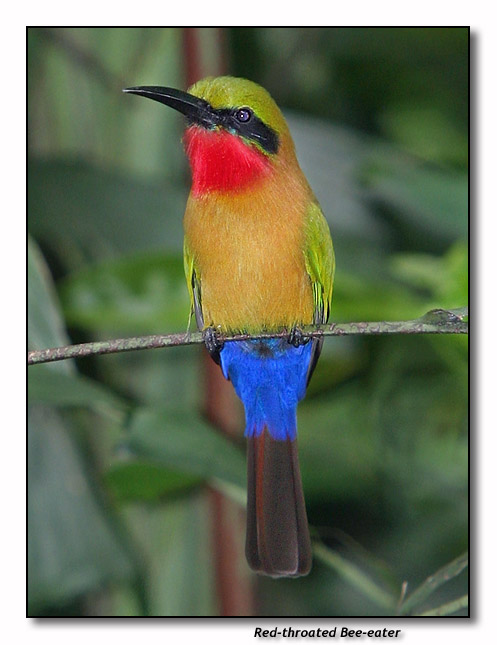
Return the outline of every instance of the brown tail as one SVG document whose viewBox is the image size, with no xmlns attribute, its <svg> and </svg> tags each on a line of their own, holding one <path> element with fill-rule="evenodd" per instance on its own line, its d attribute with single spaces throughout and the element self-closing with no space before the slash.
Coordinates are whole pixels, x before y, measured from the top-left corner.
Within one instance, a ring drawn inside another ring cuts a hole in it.
<svg viewBox="0 0 497 645">
<path fill-rule="evenodd" d="M 259 437 L 248 437 L 248 473 L 246 555 L 250 567 L 260 573 L 276 577 L 295 577 L 305 575 L 310 571 L 312 560 L 311 546 L 297 453 L 297 440 L 274 440 L 265 428 Z"/>
</svg>

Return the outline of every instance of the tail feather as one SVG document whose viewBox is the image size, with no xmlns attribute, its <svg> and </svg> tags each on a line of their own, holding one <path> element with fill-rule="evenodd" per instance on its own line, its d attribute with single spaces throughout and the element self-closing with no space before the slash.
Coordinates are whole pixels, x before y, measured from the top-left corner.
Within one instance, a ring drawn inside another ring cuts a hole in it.
<svg viewBox="0 0 497 645">
<path fill-rule="evenodd" d="M 275 440 L 266 429 L 258 436 L 248 437 L 248 474 L 246 556 L 250 566 L 257 571 L 274 577 L 285 576 L 295 577 L 307 574 L 310 570 L 312 562 L 311 546 L 299 466 L 296 440 Z"/>
</svg>

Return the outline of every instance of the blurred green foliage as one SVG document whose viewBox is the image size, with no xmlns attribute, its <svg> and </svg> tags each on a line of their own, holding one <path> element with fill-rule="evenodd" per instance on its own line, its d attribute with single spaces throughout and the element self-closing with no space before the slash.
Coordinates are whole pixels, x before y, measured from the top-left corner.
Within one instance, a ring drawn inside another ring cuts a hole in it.
<svg viewBox="0 0 497 645">
<path fill-rule="evenodd" d="M 468 30 L 461 28 L 225 28 L 230 72 L 264 84 L 287 113 L 301 164 L 329 219 L 338 260 L 332 316 L 334 320 L 399 320 L 419 316 L 434 307 L 463 307 L 468 299 L 467 185 Z M 245 473 L 243 442 L 233 444 L 210 427 L 199 413 L 202 385 L 200 355 L 195 348 L 175 348 L 36 366 L 29 369 L 29 615 L 217 615 L 206 481 L 243 504 Z M 182 122 L 177 115 L 122 94 L 121 87 L 142 84 L 185 85 L 181 29 L 173 28 L 32 28 L 28 30 L 29 245 L 28 249 L 29 347 L 39 349 L 73 342 L 186 329 L 189 308 L 182 267 L 182 216 L 189 180 L 180 144 Z M 452 602 L 451 611 L 465 615 L 466 565 L 448 565 L 428 588 L 422 581 L 468 549 L 467 338 L 457 337 L 328 338 L 307 397 L 299 409 L 301 464 L 310 524 L 324 546 L 318 548 L 312 573 L 302 580 L 257 579 L 257 615 L 362 616 L 421 613 Z M 405 605 L 400 602 L 402 582 L 408 581 Z"/>
</svg>

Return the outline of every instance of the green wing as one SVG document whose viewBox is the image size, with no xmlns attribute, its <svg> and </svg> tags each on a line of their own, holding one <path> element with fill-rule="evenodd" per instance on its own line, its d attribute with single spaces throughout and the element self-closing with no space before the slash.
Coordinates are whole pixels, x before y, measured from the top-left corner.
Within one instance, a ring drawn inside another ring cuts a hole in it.
<svg viewBox="0 0 497 645">
<path fill-rule="evenodd" d="M 332 295 L 335 266 L 335 260 L 331 236 L 327 222 L 318 203 L 313 201 L 309 208 L 306 220 L 305 243 L 304 249 L 306 269 L 311 281 L 314 300 L 314 322 L 318 324 L 326 322 L 329 317 Z"/>
<path fill-rule="evenodd" d="M 195 317 L 198 329 L 203 330 L 204 324 L 201 302 L 201 296 L 200 279 L 195 269 L 194 257 L 189 248 L 185 236 L 184 245 L 184 267 L 188 291 L 190 296 L 191 306 L 189 322 L 188 326 L 189 328 L 192 316 L 195 315 Z"/>
<path fill-rule="evenodd" d="M 327 222 L 318 203 L 313 201 L 309 208 L 306 221 L 305 240 L 305 245 L 304 249 L 306 269 L 311 281 L 314 301 L 314 324 L 320 324 L 328 321 L 331 305 L 335 264 L 335 260 L 332 240 Z M 307 384 L 309 383 L 322 349 L 324 337 L 312 340 L 312 352 L 307 375 Z"/>
</svg>

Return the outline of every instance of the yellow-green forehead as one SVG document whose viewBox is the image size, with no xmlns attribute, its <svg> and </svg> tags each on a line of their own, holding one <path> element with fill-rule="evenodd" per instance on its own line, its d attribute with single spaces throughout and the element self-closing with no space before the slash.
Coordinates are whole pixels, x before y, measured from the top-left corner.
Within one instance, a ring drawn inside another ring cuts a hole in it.
<svg viewBox="0 0 497 645">
<path fill-rule="evenodd" d="M 222 77 L 209 77 L 199 81 L 189 88 L 188 92 L 207 101 L 216 109 L 250 107 L 259 118 L 274 129 L 280 131 L 286 127 L 284 119 L 277 105 L 268 92 L 261 86 L 251 81 L 241 78 L 226 76 Z"/>
</svg>

